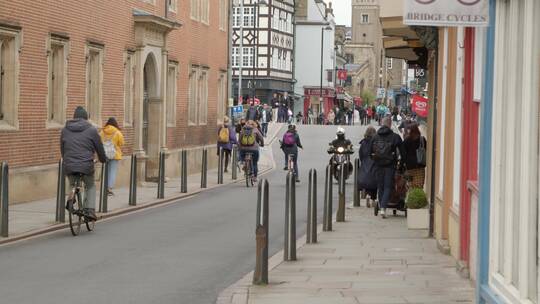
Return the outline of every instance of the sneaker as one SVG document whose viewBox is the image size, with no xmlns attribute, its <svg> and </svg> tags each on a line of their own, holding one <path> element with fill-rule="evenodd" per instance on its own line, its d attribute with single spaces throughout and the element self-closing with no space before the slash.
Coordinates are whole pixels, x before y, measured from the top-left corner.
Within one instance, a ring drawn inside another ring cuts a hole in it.
<svg viewBox="0 0 540 304">
<path fill-rule="evenodd" d="M 382 218 L 385 219 L 387 218 L 386 213 L 386 207 L 384 210 L 383 208 L 380 212 Z"/>
<path fill-rule="evenodd" d="M 282 169 L 286 171 L 288 170 L 288 167 L 286 166 Z"/>
<path fill-rule="evenodd" d="M 94 209 L 86 208 L 88 209 L 84 209 L 84 215 L 88 220 L 95 221 L 98 219 Z"/>
</svg>

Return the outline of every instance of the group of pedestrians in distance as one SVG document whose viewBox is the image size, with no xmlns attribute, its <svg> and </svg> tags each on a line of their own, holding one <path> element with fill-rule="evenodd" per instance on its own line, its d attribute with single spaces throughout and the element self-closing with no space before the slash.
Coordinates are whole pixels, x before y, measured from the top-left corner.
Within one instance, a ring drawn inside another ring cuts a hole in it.
<svg viewBox="0 0 540 304">
<path fill-rule="evenodd" d="M 82 106 L 76 108 L 72 119 L 67 121 L 65 127 L 62 129 L 60 141 L 60 149 L 63 160 L 64 168 L 64 172 L 70 182 L 70 186 L 74 183 L 77 175 L 82 175 L 86 188 L 86 199 L 83 206 L 83 215 L 94 222 L 97 218 L 95 213 L 96 197 L 96 189 L 94 179 L 94 154 L 97 154 L 98 160 L 102 163 L 108 162 L 108 174 L 107 187 L 108 195 L 113 195 L 112 190 L 115 184 L 119 162 L 122 158 L 122 147 L 124 144 L 124 138 L 118 123 L 114 117 L 109 118 L 106 124 L 99 132 L 88 120 L 88 113 Z M 69 208 L 69 199 L 65 208 Z"/>
<path fill-rule="evenodd" d="M 359 156 L 361 164 L 359 171 L 359 177 L 358 181 L 359 189 L 363 190 L 374 200 L 378 199 L 381 217 L 386 218 L 386 209 L 389 204 L 394 186 L 396 175 L 396 171 L 405 172 L 405 175 L 410 179 L 409 184 L 411 188 L 423 188 L 424 184 L 426 163 L 425 160 L 425 148 L 427 144 L 426 139 L 421 135 L 418 124 L 412 121 L 408 121 L 403 127 L 403 133 L 404 139 L 392 130 L 392 120 L 391 116 L 387 116 L 381 120 L 382 125 L 377 131 L 373 126 L 369 126 L 366 131 L 364 137 L 360 143 Z"/>
</svg>

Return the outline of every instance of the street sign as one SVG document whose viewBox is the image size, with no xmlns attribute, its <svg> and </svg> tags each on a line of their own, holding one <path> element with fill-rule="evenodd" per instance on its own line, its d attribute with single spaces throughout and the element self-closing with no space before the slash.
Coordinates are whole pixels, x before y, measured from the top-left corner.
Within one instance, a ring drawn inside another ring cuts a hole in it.
<svg viewBox="0 0 540 304">
<path fill-rule="evenodd" d="M 239 106 L 234 106 L 232 107 L 232 111 L 234 114 L 238 114 L 243 113 L 243 106 L 241 105 L 237 105 Z"/>
<path fill-rule="evenodd" d="M 419 116 L 424 118 L 428 116 L 428 99 L 424 97 L 418 95 L 414 95 L 412 99 L 412 110 Z"/>
<path fill-rule="evenodd" d="M 378 88 L 377 91 L 377 98 L 384 98 L 385 96 L 386 91 L 385 88 Z"/>
<path fill-rule="evenodd" d="M 339 69 L 341 70 L 338 70 L 338 74 L 337 75 L 339 80 L 347 80 L 347 70 L 343 69 Z"/>
<path fill-rule="evenodd" d="M 394 97 L 394 90 L 392 89 L 388 89 L 387 93 L 387 97 L 390 99 L 393 99 Z"/>
</svg>

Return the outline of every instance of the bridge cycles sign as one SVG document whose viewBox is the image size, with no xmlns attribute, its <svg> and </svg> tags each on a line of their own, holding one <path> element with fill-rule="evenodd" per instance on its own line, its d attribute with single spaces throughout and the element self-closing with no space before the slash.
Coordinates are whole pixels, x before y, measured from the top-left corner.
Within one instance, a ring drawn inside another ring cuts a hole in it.
<svg viewBox="0 0 540 304">
<path fill-rule="evenodd" d="M 488 0 L 404 0 L 404 24 L 410 25 L 429 26 L 460 26 L 479 27 L 488 26 L 489 20 L 489 7 Z"/>
</svg>

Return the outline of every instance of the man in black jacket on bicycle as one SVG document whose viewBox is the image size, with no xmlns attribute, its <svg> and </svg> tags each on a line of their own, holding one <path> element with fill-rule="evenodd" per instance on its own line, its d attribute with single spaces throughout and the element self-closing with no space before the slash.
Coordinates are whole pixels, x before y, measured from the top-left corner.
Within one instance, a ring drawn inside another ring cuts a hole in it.
<svg viewBox="0 0 540 304">
<path fill-rule="evenodd" d="M 100 162 L 105 164 L 106 158 L 104 148 L 99 135 L 97 129 L 88 122 L 88 114 L 84 108 L 79 105 L 76 109 L 72 120 L 67 121 L 65 128 L 62 129 L 60 142 L 61 146 L 61 153 L 64 165 L 64 173 L 69 177 L 70 185 L 74 183 L 76 174 L 83 174 L 83 180 L 86 187 L 86 200 L 83 211 L 86 217 L 92 220 L 98 220 L 95 213 L 96 197 L 96 191 L 94 179 L 94 153 L 96 153 Z"/>
</svg>

